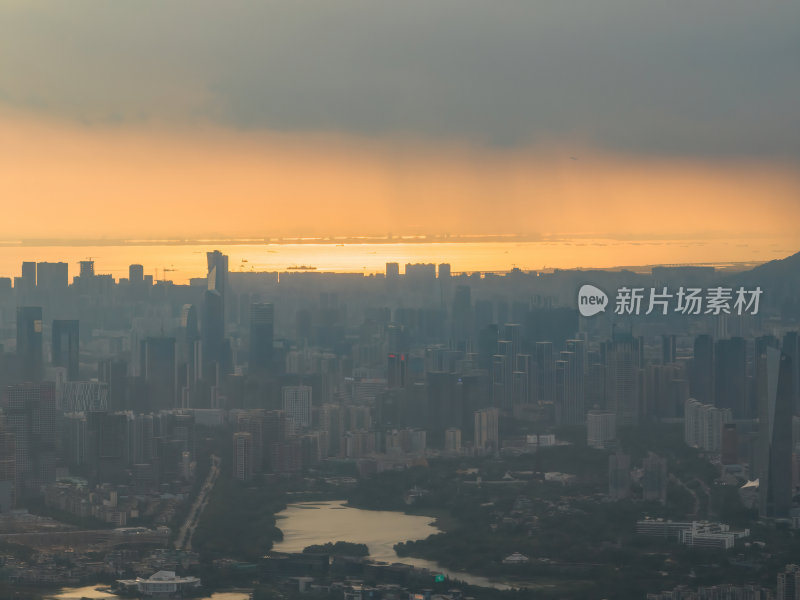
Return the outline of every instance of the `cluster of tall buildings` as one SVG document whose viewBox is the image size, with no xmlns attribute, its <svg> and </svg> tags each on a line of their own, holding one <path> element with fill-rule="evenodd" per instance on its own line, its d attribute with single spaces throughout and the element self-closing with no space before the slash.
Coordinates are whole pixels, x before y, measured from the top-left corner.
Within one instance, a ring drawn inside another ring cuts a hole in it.
<svg viewBox="0 0 800 600">
<path fill-rule="evenodd" d="M 699 448 L 708 452 L 720 452 L 722 446 L 723 426 L 732 421 L 732 411 L 728 408 L 718 408 L 712 404 L 704 404 L 691 398 L 686 401 L 684 411 L 684 439 L 688 445 Z"/>
<path fill-rule="evenodd" d="M 743 339 L 721 340 L 712 346 L 708 339 L 698 339 L 694 347 L 702 355 L 693 366 L 695 377 L 702 379 L 698 390 L 708 398 L 715 398 L 714 402 L 704 403 L 692 398 L 686 400 L 684 412 L 684 436 L 686 443 L 718 457 L 723 465 L 746 464 L 750 478 L 758 481 L 760 514 L 765 517 L 788 518 L 797 486 L 798 447 L 793 425 L 798 419 L 795 410 L 797 398 L 795 379 L 796 334 L 788 333 L 781 349 L 776 339 L 762 338 L 755 341 L 751 373 L 749 378 L 745 360 L 747 345 Z M 698 364 L 716 363 L 715 376 L 699 377 Z M 727 365 L 733 350 L 733 365 Z"/>
<path fill-rule="evenodd" d="M 21 277 L 0 282 L 0 328 L 4 349 L 0 356 L 0 384 L 3 388 L 0 471 L 0 489 L 33 490 L 61 467 L 84 468 L 97 477 L 112 477 L 117 470 L 171 474 L 175 457 L 192 449 L 167 425 L 155 425 L 171 414 L 170 423 L 215 413 L 214 423 L 229 423 L 237 476 L 245 480 L 263 472 L 292 474 L 329 457 L 364 461 L 377 455 L 387 462 L 428 452 L 490 454 L 513 447 L 526 428 L 585 427 L 588 445 L 601 450 L 617 449 L 617 431 L 650 422 L 683 423 L 686 442 L 728 465 L 747 463 L 751 475 L 760 477 L 764 515 L 784 515 L 791 503 L 793 458 L 792 419 L 800 413 L 799 334 L 755 321 L 729 338 L 714 321 L 634 320 L 606 314 L 586 320 L 563 297 L 563 290 L 575 290 L 580 276 L 566 272 L 532 275 L 515 270 L 505 274 L 454 273 L 447 264 L 406 264 L 388 263 L 382 276 L 307 272 L 237 273 L 223 252 L 206 253 L 206 275 L 181 286 L 146 275 L 143 265 L 130 265 L 127 280 L 97 273 L 91 260 L 84 261 L 70 283 L 65 263 L 24 263 Z M 642 464 L 649 498 L 661 501 L 663 478 L 659 458 Z M 632 468 L 623 455 L 612 455 L 613 493 L 621 497 Z M 55 449 L 34 436 L 34 416 L 53 413 Z M 11 391 L 20 385 L 42 390 L 13 405 Z M 763 332 L 780 331 L 781 340 Z M 52 405 L 42 414 L 33 408 Z M 696 275 L 713 278 L 713 270 Z"/>
<path fill-rule="evenodd" d="M 116 284 L 110 276 L 95 274 L 93 260 L 81 261 L 79 273 L 69 285 L 67 263 L 23 263 L 21 276 L 14 281 L 14 296 L 0 296 L 0 316 L 6 317 L 13 307 L 15 336 L 13 351 L 0 354 L 0 382 L 3 386 L 0 425 L 0 507 L 12 507 L 41 494 L 44 486 L 55 482 L 57 471 L 85 474 L 96 481 L 125 482 L 142 489 L 155 489 L 159 484 L 181 476 L 180 468 L 193 453 L 193 417 L 182 409 L 202 394 L 212 396 L 222 377 L 232 371 L 225 331 L 224 300 L 227 277 L 227 257 L 218 252 L 209 252 L 207 286 L 200 305 L 181 304 L 179 325 L 141 336 L 137 314 L 147 314 L 153 305 L 153 276 L 144 276 L 143 265 L 130 265 L 129 279 Z M 82 315 L 86 306 L 101 314 L 119 309 L 119 301 L 109 297 L 118 285 L 128 314 L 123 322 L 131 331 L 122 335 L 109 332 L 99 340 L 81 329 L 79 318 L 48 318 L 48 312 L 59 314 L 68 309 Z M 253 305 L 259 316 L 253 323 L 258 356 L 265 355 L 268 369 L 272 343 L 271 305 Z"/>
</svg>

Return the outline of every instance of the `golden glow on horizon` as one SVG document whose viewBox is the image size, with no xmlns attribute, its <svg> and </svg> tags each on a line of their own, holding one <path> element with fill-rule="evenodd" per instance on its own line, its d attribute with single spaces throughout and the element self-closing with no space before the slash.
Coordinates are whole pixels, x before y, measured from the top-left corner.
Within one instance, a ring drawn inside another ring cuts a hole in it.
<svg viewBox="0 0 800 600">
<path fill-rule="evenodd" d="M 326 236 L 507 233 L 618 236 L 645 240 L 716 237 L 738 239 L 754 248 L 767 247 L 772 236 L 800 240 L 800 178 L 794 164 L 738 160 L 721 161 L 634 157 L 604 153 L 587 145 L 552 144 L 526 148 L 491 148 L 410 138 L 371 140 L 332 134 L 281 134 L 224 130 L 205 127 L 191 130 L 169 129 L 149 125 L 87 126 L 35 119 L 28 115 L 1 113 L 0 122 L 3 138 L 0 148 L 0 195 L 5 199 L 0 238 L 202 238 L 211 239 Z M 622 254 L 617 264 L 637 263 Z"/>
<path fill-rule="evenodd" d="M 405 263 L 450 263 L 453 272 L 509 271 L 513 266 L 525 270 L 630 267 L 658 264 L 694 264 L 700 261 L 720 265 L 749 262 L 761 262 L 784 257 L 795 252 L 797 248 L 785 239 L 773 242 L 766 249 L 754 248 L 734 240 L 719 239 L 706 242 L 681 240 L 630 242 L 611 240 L 585 240 L 569 242 L 508 242 L 450 243 L 313 244 L 206 245 L 76 246 L 23 246 L 0 248 L 0 277 L 20 275 L 22 261 L 68 262 L 70 275 L 78 274 L 78 262 L 89 257 L 95 260 L 95 273 L 111 274 L 116 279 L 127 277 L 129 264 L 143 264 L 145 273 L 159 280 L 166 276 L 175 283 L 186 284 L 193 277 L 204 277 L 206 273 L 205 253 L 216 248 L 228 256 L 231 272 L 284 272 L 301 265 L 313 266 L 317 272 L 384 273 L 386 262 L 398 262 L 403 273 Z"/>
</svg>

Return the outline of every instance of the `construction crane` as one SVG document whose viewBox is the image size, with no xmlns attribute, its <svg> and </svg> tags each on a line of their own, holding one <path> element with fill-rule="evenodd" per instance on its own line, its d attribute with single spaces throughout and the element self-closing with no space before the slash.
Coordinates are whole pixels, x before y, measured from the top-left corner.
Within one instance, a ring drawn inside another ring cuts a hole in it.
<svg viewBox="0 0 800 600">
<path fill-rule="evenodd" d="M 177 270 L 174 268 L 169 268 L 163 267 L 162 270 L 162 276 L 161 281 L 164 282 L 166 281 L 166 273 L 169 272 L 173 272 Z"/>
</svg>

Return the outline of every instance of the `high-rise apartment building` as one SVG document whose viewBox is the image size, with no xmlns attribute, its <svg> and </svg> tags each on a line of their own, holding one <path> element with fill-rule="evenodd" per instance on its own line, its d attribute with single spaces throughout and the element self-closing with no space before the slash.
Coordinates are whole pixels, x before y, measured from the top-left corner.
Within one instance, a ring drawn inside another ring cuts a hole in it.
<svg viewBox="0 0 800 600">
<path fill-rule="evenodd" d="M 43 374 L 43 349 L 42 342 L 43 334 L 42 307 L 20 306 L 17 309 L 16 337 L 17 347 L 17 356 L 19 357 L 21 370 L 20 376 L 23 381 L 36 382 L 41 381 Z"/>
<path fill-rule="evenodd" d="M 251 433 L 247 432 L 237 432 L 233 434 L 233 466 L 234 476 L 241 481 L 251 481 L 253 474 L 253 446 Z"/>
<path fill-rule="evenodd" d="M 64 262 L 58 262 L 54 263 L 46 262 L 39 262 L 36 266 L 36 284 L 37 290 L 48 292 L 61 292 L 66 291 L 69 283 L 68 274 L 68 263 Z"/>
<path fill-rule="evenodd" d="M 587 444 L 591 447 L 599 449 L 603 449 L 611 447 L 616 444 L 616 414 L 610 411 L 596 410 L 590 410 L 587 414 Z"/>
<path fill-rule="evenodd" d="M 55 386 L 52 382 L 44 383 L 26 383 L 10 386 L 7 390 L 7 399 L 6 420 L 7 430 L 15 436 L 15 461 L 16 477 L 21 486 L 17 490 L 17 498 L 24 494 L 38 495 L 43 484 L 55 482 L 56 446 L 56 419 Z"/>
<path fill-rule="evenodd" d="M 684 439 L 687 445 L 701 449 L 707 452 L 720 452 L 722 447 L 722 434 L 724 425 L 732 421 L 732 411 L 727 408 L 718 408 L 711 404 L 705 404 L 691 398 L 684 403 Z"/>
<path fill-rule="evenodd" d="M 477 450 L 487 452 L 494 451 L 499 449 L 499 410 L 494 407 L 490 407 L 474 412 L 474 445 Z"/>
<path fill-rule="evenodd" d="M 640 400 L 639 367 L 641 363 L 640 354 L 641 349 L 639 340 L 630 335 L 623 335 L 618 336 L 604 347 L 606 374 L 605 382 L 606 386 L 606 408 L 617 413 L 617 425 L 638 425 L 640 417 Z"/>
<path fill-rule="evenodd" d="M 283 410 L 287 417 L 293 421 L 297 429 L 304 428 L 308 428 L 311 424 L 312 388 L 309 386 L 300 385 L 296 386 L 286 386 L 282 388 Z"/>
</svg>

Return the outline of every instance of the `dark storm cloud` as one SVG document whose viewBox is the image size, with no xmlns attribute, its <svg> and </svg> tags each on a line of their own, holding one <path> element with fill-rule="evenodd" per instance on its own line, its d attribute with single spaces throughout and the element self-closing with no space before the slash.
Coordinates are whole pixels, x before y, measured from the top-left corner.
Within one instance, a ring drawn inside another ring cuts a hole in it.
<svg viewBox="0 0 800 600">
<path fill-rule="evenodd" d="M 207 120 L 244 130 L 331 131 L 370 136 L 419 135 L 514 146 L 548 140 L 587 140 L 612 150 L 661 154 L 800 156 L 800 3 L 727 0 L 496 1 L 452 0 L 387 2 L 358 0 L 284 0 L 273 2 L 98 2 L 38 3 L 19 0 L 0 6 L 0 103 L 92 122 L 155 120 L 201 122 Z"/>
</svg>

